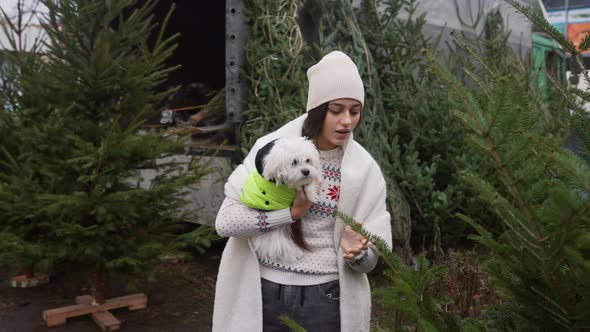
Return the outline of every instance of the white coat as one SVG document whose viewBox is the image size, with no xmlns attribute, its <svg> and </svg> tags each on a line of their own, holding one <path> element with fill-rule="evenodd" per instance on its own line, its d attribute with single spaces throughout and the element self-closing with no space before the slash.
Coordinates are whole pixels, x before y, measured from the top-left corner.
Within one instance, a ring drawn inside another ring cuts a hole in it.
<svg viewBox="0 0 590 332">
<path fill-rule="evenodd" d="M 247 238 L 238 238 L 232 237 L 228 241 L 221 258 L 216 287 L 213 320 L 213 332 L 262 332 L 262 300 L 259 264 L 254 251 Z M 363 227 L 373 234 L 380 236 L 391 246 L 392 242 L 390 216 L 386 209 L 386 185 L 379 167 L 369 153 L 351 137 L 345 147 L 341 167 L 341 178 L 340 199 L 338 205 L 340 211 L 358 221 L 363 222 Z M 341 332 L 365 332 L 370 330 L 371 297 L 369 284 L 366 274 L 357 272 L 350 268 L 342 256 L 343 252 L 339 245 L 345 224 L 337 220 L 334 229 L 334 242 L 338 260 L 340 291 Z M 290 136 L 301 136 L 302 123 L 308 114 L 304 114 L 275 131 L 259 139 L 241 165 L 234 170 L 225 186 L 225 196 L 239 201 L 239 192 L 250 170 L 255 168 L 254 158 L 258 149 L 275 138 Z"/>
</svg>

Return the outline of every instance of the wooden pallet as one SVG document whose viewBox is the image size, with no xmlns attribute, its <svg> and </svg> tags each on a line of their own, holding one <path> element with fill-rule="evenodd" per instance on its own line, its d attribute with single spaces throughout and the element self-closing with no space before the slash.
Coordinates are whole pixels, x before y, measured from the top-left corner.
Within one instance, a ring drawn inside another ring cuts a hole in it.
<svg viewBox="0 0 590 332">
<path fill-rule="evenodd" d="M 10 285 L 16 288 L 27 288 L 36 287 L 45 284 L 49 283 L 49 277 L 45 274 L 35 273 L 31 275 L 22 275 L 16 276 L 11 278 Z"/>
<path fill-rule="evenodd" d="M 147 299 L 146 295 L 140 293 L 106 300 L 104 304 L 100 305 L 96 304 L 93 297 L 89 295 L 85 295 L 76 297 L 76 305 L 53 309 L 43 311 L 43 317 L 48 327 L 58 326 L 65 324 L 68 318 L 80 316 L 89 314 L 102 331 L 115 331 L 120 329 L 120 321 L 109 312 L 109 310 L 126 307 L 130 310 L 137 310 L 147 308 Z"/>
</svg>

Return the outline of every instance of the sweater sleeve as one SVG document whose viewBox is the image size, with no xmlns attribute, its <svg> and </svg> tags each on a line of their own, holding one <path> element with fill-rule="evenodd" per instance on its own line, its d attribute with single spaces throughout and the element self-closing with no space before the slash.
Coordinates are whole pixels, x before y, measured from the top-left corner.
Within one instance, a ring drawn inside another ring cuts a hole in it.
<svg viewBox="0 0 590 332">
<path fill-rule="evenodd" d="M 346 260 L 349 266 L 354 270 L 361 273 L 367 273 L 373 270 L 378 263 L 379 255 L 370 247 L 366 250 L 362 251 L 352 259 Z"/>
<path fill-rule="evenodd" d="M 284 209 L 273 211 L 267 211 L 250 208 L 240 202 L 226 197 L 216 217 L 215 226 L 218 235 L 224 237 L 246 237 L 253 236 L 276 229 L 277 227 L 287 225 L 293 222 L 290 213 L 290 209 Z"/>
</svg>

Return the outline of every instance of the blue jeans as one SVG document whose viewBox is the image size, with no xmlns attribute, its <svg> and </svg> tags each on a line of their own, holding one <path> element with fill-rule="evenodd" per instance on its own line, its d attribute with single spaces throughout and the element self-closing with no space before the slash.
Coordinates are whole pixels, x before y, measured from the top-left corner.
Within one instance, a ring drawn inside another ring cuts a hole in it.
<svg viewBox="0 0 590 332">
<path fill-rule="evenodd" d="M 322 284 L 306 286 L 283 285 L 272 282 L 261 278 L 262 288 L 263 316 L 263 331 L 266 332 L 292 331 L 279 321 L 279 315 L 285 315 L 310 332 L 320 331 L 321 332 L 340 332 L 340 314 L 339 305 L 340 289 L 338 280 Z"/>
</svg>

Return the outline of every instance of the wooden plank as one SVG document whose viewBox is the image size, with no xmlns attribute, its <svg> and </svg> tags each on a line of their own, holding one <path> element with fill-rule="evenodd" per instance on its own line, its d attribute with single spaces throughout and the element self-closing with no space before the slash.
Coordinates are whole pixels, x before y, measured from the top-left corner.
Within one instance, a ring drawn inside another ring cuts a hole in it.
<svg viewBox="0 0 590 332">
<path fill-rule="evenodd" d="M 218 150 L 223 151 L 234 152 L 238 150 L 238 148 L 236 145 L 226 144 L 207 144 L 201 143 L 197 141 L 198 142 L 192 142 L 187 145 L 189 148 L 203 150 L 209 150 L 214 151 Z"/>
<path fill-rule="evenodd" d="M 119 330 L 121 322 L 108 311 L 98 311 L 91 314 L 91 317 L 100 328 L 101 330 L 106 332 Z"/>
<path fill-rule="evenodd" d="M 107 300 L 105 304 L 106 306 L 108 303 L 109 309 L 105 309 L 107 310 L 129 306 L 129 310 L 134 310 L 148 307 L 147 306 L 147 296 L 141 292 L 137 294 L 129 295 L 111 299 Z"/>
<path fill-rule="evenodd" d="M 115 331 L 120 329 L 121 322 L 114 316 L 108 311 L 103 311 L 102 310 L 90 314 L 92 318 L 102 331 L 108 332 L 111 331 Z M 81 296 L 76 296 L 76 304 L 91 304 L 94 300 L 92 296 L 88 295 Z"/>
<path fill-rule="evenodd" d="M 96 310 L 97 308 L 87 304 L 80 304 L 78 305 L 74 305 L 53 309 L 43 311 L 43 319 L 45 320 L 48 327 L 56 326 L 61 325 L 66 323 L 67 318 L 88 314 Z"/>
<path fill-rule="evenodd" d="M 67 318 L 90 314 L 99 311 L 105 311 L 128 306 L 130 310 L 135 310 L 145 308 L 147 305 L 147 298 L 145 294 L 140 293 L 106 300 L 104 304 L 95 306 L 88 303 L 87 295 L 77 297 L 76 300 L 84 303 L 53 309 L 43 311 L 43 317 L 49 326 L 49 321 L 53 322 L 54 321 L 64 323 Z M 90 297 L 90 303 L 92 302 L 92 297 Z"/>
<path fill-rule="evenodd" d="M 47 327 L 52 327 L 56 326 L 63 325 L 65 324 L 67 319 L 65 315 L 59 315 L 55 314 L 46 316 L 44 312 L 43 317 L 46 322 Z"/>
<path fill-rule="evenodd" d="M 11 279 L 11 287 L 29 288 L 38 286 L 49 283 L 49 279 L 47 274 L 36 273 L 31 276 L 23 275 L 16 276 Z"/>
<path fill-rule="evenodd" d="M 81 296 L 77 296 L 75 299 L 76 304 L 85 304 L 89 305 L 93 303 L 91 302 L 94 300 L 92 296 L 88 295 L 83 295 Z"/>
<path fill-rule="evenodd" d="M 145 309 L 147 306 L 147 299 L 146 297 L 146 301 L 142 303 L 138 303 L 128 306 L 128 310 L 131 311 L 139 310 L 141 309 Z"/>
</svg>

